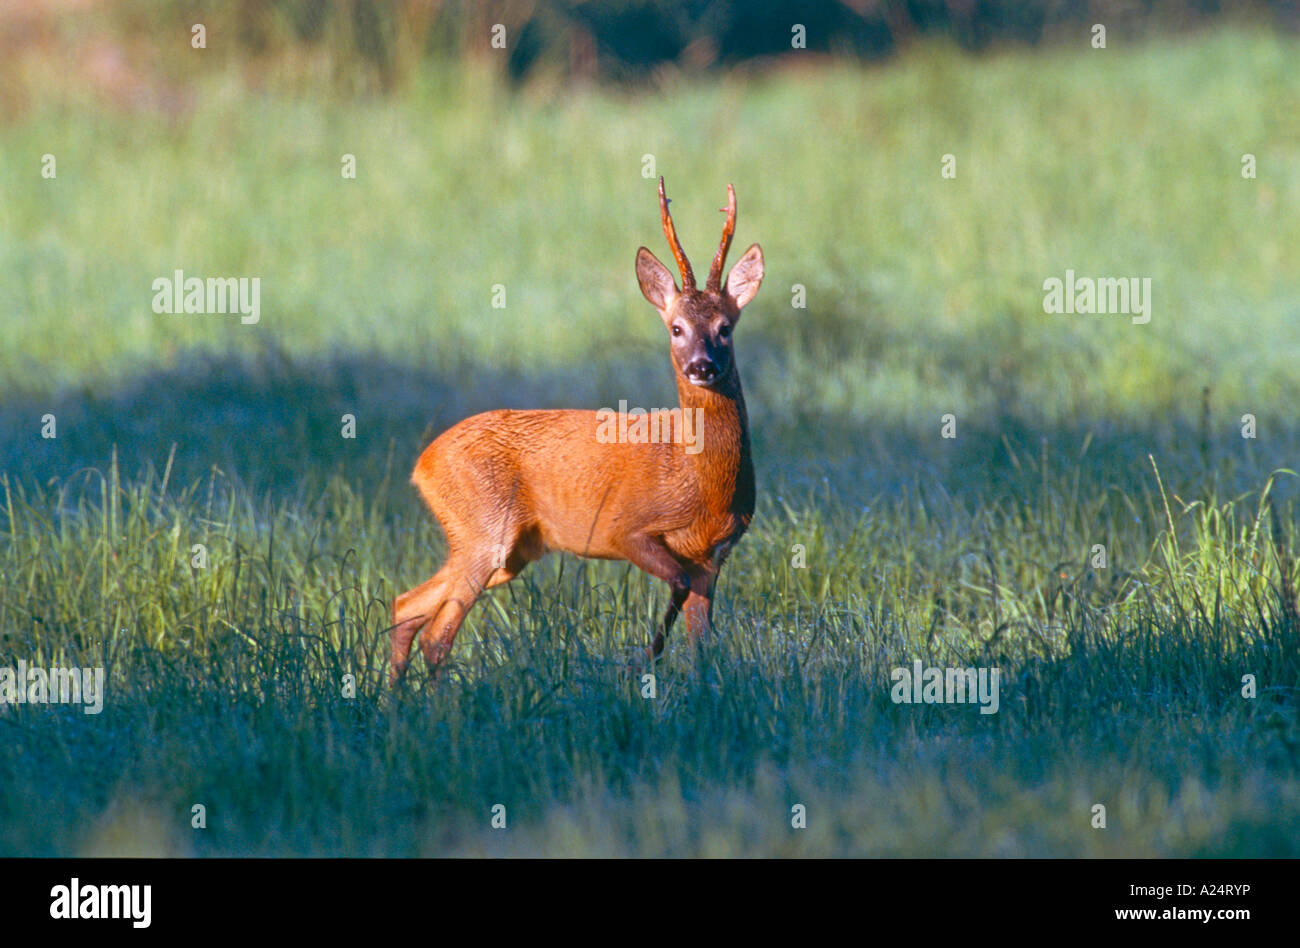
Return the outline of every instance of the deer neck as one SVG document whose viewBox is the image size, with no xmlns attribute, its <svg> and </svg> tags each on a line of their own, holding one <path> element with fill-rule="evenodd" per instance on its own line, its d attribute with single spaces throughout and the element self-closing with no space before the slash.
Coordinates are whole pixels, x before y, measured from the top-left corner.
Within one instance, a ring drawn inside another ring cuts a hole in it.
<svg viewBox="0 0 1300 948">
<path fill-rule="evenodd" d="M 695 441 L 685 452 L 685 464 L 710 509 L 717 513 L 736 513 L 747 521 L 753 510 L 755 487 L 746 409 L 738 371 L 733 365 L 728 380 L 711 388 L 693 385 L 678 373 L 677 384 L 684 424 L 690 425 Z"/>
</svg>

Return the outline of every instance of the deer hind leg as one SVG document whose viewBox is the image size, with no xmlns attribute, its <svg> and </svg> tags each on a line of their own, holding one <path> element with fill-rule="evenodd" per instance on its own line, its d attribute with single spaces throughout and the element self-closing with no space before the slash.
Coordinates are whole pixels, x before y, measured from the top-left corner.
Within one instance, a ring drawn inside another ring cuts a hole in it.
<svg viewBox="0 0 1300 948">
<path fill-rule="evenodd" d="M 701 573 L 692 574 L 690 587 L 682 608 L 685 613 L 689 640 L 698 647 L 703 637 L 712 636 L 712 604 L 714 588 L 716 581 L 716 573 Z"/>
<path fill-rule="evenodd" d="M 424 644 L 449 598 L 454 584 L 462 572 L 462 558 L 450 555 L 446 564 L 429 580 L 398 596 L 394 602 L 390 683 L 395 684 L 403 678 L 409 663 L 409 654 L 413 643 L 422 628 L 427 633 L 421 637 L 421 646 L 427 660 L 429 652 Z M 494 557 L 491 572 L 481 588 L 489 588 L 509 582 L 530 562 L 527 551 L 515 550 L 504 556 L 504 565 L 496 565 L 501 559 Z M 476 597 L 466 601 L 462 615 L 456 623 L 457 629 Z M 452 639 L 457 632 L 454 627 L 449 634 Z M 445 648 L 450 649 L 450 637 Z"/>
<path fill-rule="evenodd" d="M 532 560 L 545 553 L 535 529 L 527 527 L 516 502 L 520 484 L 492 485 L 491 480 L 476 476 L 472 463 L 454 478 L 440 468 L 438 448 L 439 440 L 422 455 L 412 479 L 431 512 L 441 525 L 449 546 L 448 558 L 437 574 L 424 584 L 398 598 L 394 606 L 395 620 L 410 619 L 394 631 L 393 678 L 399 678 L 409 659 L 411 644 L 416 635 L 430 672 L 435 672 L 450 650 L 458 629 L 483 590 L 510 581 Z"/>
<path fill-rule="evenodd" d="M 451 558 L 431 579 L 400 595 L 394 600 L 390 684 L 395 684 L 403 678 L 409 663 L 409 654 L 416 635 L 434 617 L 445 599 L 444 589 L 452 577 Z"/>
<path fill-rule="evenodd" d="M 442 599 L 431 612 L 419 635 L 419 644 L 430 672 L 435 673 L 450 651 L 456 635 L 468 613 L 484 590 L 491 585 L 498 585 L 509 580 L 524 565 L 520 564 L 510 573 L 511 559 L 506 558 L 506 566 L 497 566 L 498 560 L 491 554 L 479 554 L 470 557 L 450 559 L 444 568 L 448 573 L 448 581 L 438 590 Z"/>
<path fill-rule="evenodd" d="M 449 561 L 444 570 L 448 571 L 447 578 L 437 591 L 441 600 L 430 614 L 418 639 L 430 672 L 435 672 L 450 651 L 455 637 L 467 614 L 484 590 L 507 583 L 516 577 L 528 563 L 545 553 L 540 541 L 531 531 L 524 531 L 509 547 L 499 544 L 492 547 L 490 552 L 458 562 Z"/>
<path fill-rule="evenodd" d="M 664 616 L 662 628 L 655 635 L 647 656 L 652 660 L 657 659 L 662 652 L 668 635 L 676 619 L 687 600 L 690 592 L 689 585 L 670 585 L 671 599 Z"/>
</svg>

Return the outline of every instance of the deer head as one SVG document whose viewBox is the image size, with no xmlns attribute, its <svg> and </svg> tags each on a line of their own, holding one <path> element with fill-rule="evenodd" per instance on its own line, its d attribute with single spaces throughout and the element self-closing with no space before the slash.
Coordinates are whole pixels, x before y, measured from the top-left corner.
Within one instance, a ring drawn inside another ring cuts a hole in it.
<svg viewBox="0 0 1300 948">
<path fill-rule="evenodd" d="M 729 273 L 724 286 L 722 282 L 722 272 L 735 227 L 736 203 L 734 188 L 728 184 L 728 207 L 720 210 L 727 214 L 719 247 L 713 260 L 705 289 L 697 289 L 692 269 L 677 237 L 661 177 L 659 183 L 660 208 L 663 230 L 682 277 L 682 287 L 679 291 L 671 272 L 643 245 L 637 252 L 636 269 L 641 292 L 657 310 L 670 333 L 672 362 L 679 376 L 694 385 L 713 388 L 730 383 L 734 370 L 732 334 L 742 309 L 755 297 L 765 273 L 762 252 L 758 243 L 751 245 Z"/>
</svg>

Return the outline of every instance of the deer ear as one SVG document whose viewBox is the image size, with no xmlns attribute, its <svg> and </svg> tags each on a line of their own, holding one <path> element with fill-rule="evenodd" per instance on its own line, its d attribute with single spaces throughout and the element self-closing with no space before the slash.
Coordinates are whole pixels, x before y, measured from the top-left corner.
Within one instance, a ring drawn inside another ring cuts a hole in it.
<svg viewBox="0 0 1300 948">
<path fill-rule="evenodd" d="M 726 283 L 726 291 L 740 310 L 751 301 L 758 291 L 764 275 L 764 263 L 761 247 L 756 243 L 749 247 L 745 253 L 735 264 L 728 275 Z"/>
<path fill-rule="evenodd" d="M 636 261 L 636 272 L 641 290 L 645 298 L 661 312 L 665 311 L 668 305 L 679 293 L 670 271 L 644 246 L 638 249 Z"/>
</svg>

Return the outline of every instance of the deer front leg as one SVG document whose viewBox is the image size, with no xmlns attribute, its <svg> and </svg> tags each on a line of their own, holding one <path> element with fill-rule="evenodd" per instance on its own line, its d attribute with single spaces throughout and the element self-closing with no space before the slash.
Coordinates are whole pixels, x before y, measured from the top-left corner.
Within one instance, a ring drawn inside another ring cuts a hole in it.
<svg viewBox="0 0 1300 948">
<path fill-rule="evenodd" d="M 715 548 L 710 563 L 693 574 L 689 593 L 683 606 L 685 611 L 689 638 L 697 647 L 705 636 L 712 636 L 712 602 L 717 581 L 722 567 L 734 546 L 744 531 L 744 525 L 726 541 Z"/>
<path fill-rule="evenodd" d="M 621 552 L 627 560 L 650 575 L 669 583 L 671 599 L 664 616 L 662 628 L 655 635 L 647 654 L 647 659 L 653 662 L 662 652 L 668 633 L 691 592 L 692 575 L 685 565 L 671 552 L 661 538 L 638 533 L 628 538 Z"/>
</svg>

